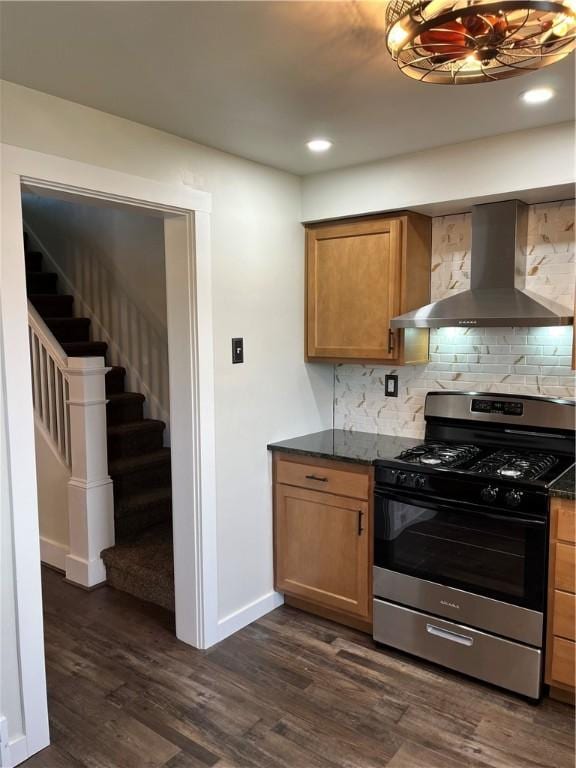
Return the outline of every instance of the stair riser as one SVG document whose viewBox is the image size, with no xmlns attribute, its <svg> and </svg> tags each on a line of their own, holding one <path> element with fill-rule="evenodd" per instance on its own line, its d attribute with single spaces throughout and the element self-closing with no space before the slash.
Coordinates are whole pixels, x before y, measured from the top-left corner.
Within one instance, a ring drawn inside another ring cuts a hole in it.
<svg viewBox="0 0 576 768">
<path fill-rule="evenodd" d="M 146 453 L 153 452 L 163 447 L 163 430 L 151 429 L 144 431 L 139 430 L 129 435 L 116 436 L 108 436 L 108 460 L 113 461 L 117 459 L 125 458 L 142 455 Z"/>
<path fill-rule="evenodd" d="M 31 301 L 38 312 L 42 317 L 72 317 L 73 313 L 73 297 L 66 295 L 57 295 L 41 296 L 37 295 L 31 297 Z"/>
<path fill-rule="evenodd" d="M 26 275 L 27 290 L 28 294 L 40 293 L 41 294 L 57 294 L 57 287 L 58 277 L 56 273 L 31 272 Z"/>
<path fill-rule="evenodd" d="M 40 272 L 42 269 L 42 254 L 37 251 L 33 251 L 25 253 L 25 263 L 26 271 L 33 272 Z"/>
<path fill-rule="evenodd" d="M 155 525 L 169 522 L 171 518 L 171 509 L 169 504 L 162 506 L 152 507 L 148 509 L 126 517 L 120 517 L 115 519 L 115 538 L 117 543 L 137 538 L 140 533 Z"/>
<path fill-rule="evenodd" d="M 143 419 L 143 404 L 137 401 L 120 403 L 107 403 L 107 421 L 108 425 L 116 425 L 138 421 Z"/>
<path fill-rule="evenodd" d="M 80 342 L 86 342 L 90 340 L 90 320 L 83 318 L 74 318 L 67 322 L 51 322 L 50 319 L 45 320 L 48 326 L 58 341 L 62 343 L 79 341 Z"/>
<path fill-rule="evenodd" d="M 170 462 L 167 463 L 141 469 L 126 474 L 113 477 L 114 493 L 114 499 L 117 502 L 128 497 L 132 494 L 144 492 L 170 486 L 171 481 Z"/>
<path fill-rule="evenodd" d="M 125 374 L 116 370 L 112 370 L 106 374 L 105 380 L 106 392 L 107 395 L 124 393 L 125 385 L 124 381 L 125 379 Z"/>
<path fill-rule="evenodd" d="M 126 592 L 146 601 L 151 602 L 169 610 L 174 612 L 174 586 L 173 581 L 168 581 L 165 577 L 161 581 L 157 579 L 148 583 L 142 580 L 136 579 L 128 573 L 116 568 L 106 567 L 108 585 L 118 590 Z"/>
</svg>

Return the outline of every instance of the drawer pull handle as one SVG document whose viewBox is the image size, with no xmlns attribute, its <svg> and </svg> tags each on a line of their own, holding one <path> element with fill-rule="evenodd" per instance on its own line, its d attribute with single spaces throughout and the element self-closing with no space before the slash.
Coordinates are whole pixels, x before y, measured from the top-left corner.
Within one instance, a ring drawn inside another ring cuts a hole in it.
<svg viewBox="0 0 576 768">
<path fill-rule="evenodd" d="M 427 624 L 426 629 L 428 633 L 447 640 L 464 645 L 469 647 L 473 645 L 473 638 L 471 637 L 456 633 L 431 624 Z"/>
<path fill-rule="evenodd" d="M 329 478 L 315 475 L 311 474 L 313 475 L 305 475 L 306 479 L 321 482 L 327 482 Z"/>
<path fill-rule="evenodd" d="M 363 523 L 363 514 L 364 514 L 362 510 L 358 510 L 358 528 L 357 530 L 358 536 L 361 536 L 364 530 Z"/>
</svg>

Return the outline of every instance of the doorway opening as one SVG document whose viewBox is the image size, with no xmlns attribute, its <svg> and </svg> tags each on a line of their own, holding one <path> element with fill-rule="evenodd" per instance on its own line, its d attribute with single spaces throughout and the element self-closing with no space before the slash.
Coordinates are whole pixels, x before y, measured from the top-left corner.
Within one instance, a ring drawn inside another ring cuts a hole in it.
<svg viewBox="0 0 576 768">
<path fill-rule="evenodd" d="M 160 213 L 134 211 L 130 206 L 71 195 L 65 199 L 47 189 L 23 188 L 22 205 L 34 412 L 41 562 L 64 572 L 68 581 L 89 588 L 103 583 L 174 612 L 169 372 L 164 234 L 164 219 Z"/>
</svg>

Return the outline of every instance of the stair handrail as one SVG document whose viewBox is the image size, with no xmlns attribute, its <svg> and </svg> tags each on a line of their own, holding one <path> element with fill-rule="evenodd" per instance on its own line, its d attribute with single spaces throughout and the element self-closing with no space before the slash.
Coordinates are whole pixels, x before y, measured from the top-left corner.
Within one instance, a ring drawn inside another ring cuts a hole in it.
<svg viewBox="0 0 576 768">
<path fill-rule="evenodd" d="M 109 370 L 103 357 L 69 357 L 29 299 L 28 304 L 28 321 L 31 359 L 34 409 L 36 420 L 50 444 L 70 470 L 68 486 L 69 551 L 65 559 L 67 579 L 87 588 L 106 581 L 105 567 L 100 556 L 101 550 L 114 545 L 114 507 L 112 482 L 108 470 L 105 375 Z"/>
</svg>

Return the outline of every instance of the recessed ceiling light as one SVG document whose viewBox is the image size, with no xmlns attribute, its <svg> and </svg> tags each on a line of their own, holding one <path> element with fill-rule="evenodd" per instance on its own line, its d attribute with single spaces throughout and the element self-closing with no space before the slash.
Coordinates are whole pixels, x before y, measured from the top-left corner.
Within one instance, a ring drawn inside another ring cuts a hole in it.
<svg viewBox="0 0 576 768">
<path fill-rule="evenodd" d="M 313 152 L 324 152 L 332 147 L 332 142 L 327 139 L 318 138 L 308 141 L 306 145 L 309 150 Z"/>
<path fill-rule="evenodd" d="M 553 98 L 554 92 L 551 88 L 545 87 L 535 88 L 523 93 L 521 97 L 525 103 L 533 105 L 534 104 L 541 104 L 546 102 Z"/>
</svg>

